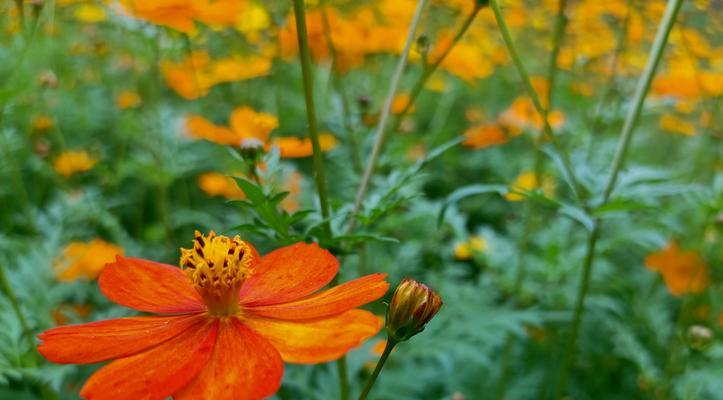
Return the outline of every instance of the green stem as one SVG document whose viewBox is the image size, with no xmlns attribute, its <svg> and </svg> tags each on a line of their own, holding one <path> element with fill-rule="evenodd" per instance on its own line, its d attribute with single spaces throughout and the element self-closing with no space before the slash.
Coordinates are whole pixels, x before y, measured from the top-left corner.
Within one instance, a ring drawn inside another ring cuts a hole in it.
<svg viewBox="0 0 723 400">
<path fill-rule="evenodd" d="M 427 81 L 431 76 L 439 67 L 457 44 L 465 34 L 475 19 L 478 13 L 483 7 L 476 5 L 470 14 L 466 18 L 456 33 L 451 43 L 437 59 L 432 64 L 428 64 L 424 66 L 422 73 L 414 85 L 410 93 L 409 101 L 401 112 L 396 116 L 395 121 L 391 130 L 393 132 L 397 131 L 402 121 L 406 115 L 411 109 Z"/>
<path fill-rule="evenodd" d="M 4 265 L 0 263 L 0 289 L 8 299 L 16 315 L 24 334 L 31 345 L 32 346 L 34 342 L 34 338 L 25 318 L 21 311 L 17 298 L 8 280 Z"/>
<path fill-rule="evenodd" d="M 632 103 L 632 106 L 627 115 L 623 126 L 621 135 L 610 170 L 608 179 L 603 192 L 603 202 L 607 201 L 614 187 L 625 156 L 635 127 L 639 119 L 645 99 L 656 71 L 659 64 L 669 36 L 681 7 L 684 0 L 669 0 L 662 20 L 660 24 L 643 74 L 638 83 Z"/>
<path fill-rule="evenodd" d="M 579 285 L 573 317 L 572 329 L 570 337 L 566 343 L 563 361 L 560 371 L 554 399 L 559 399 L 565 391 L 569 377 L 569 370 L 573 360 L 576 350 L 576 345 L 583 316 L 585 299 L 588 291 L 597 242 L 600 232 L 600 224 L 598 220 L 595 220 L 594 226 L 588 238 L 580 285 Z"/>
<path fill-rule="evenodd" d="M 558 68 L 557 67 L 558 58 L 563 41 L 567 19 L 565 15 L 567 0 L 559 0 L 553 39 L 553 46 L 548 67 L 547 81 L 548 85 L 546 95 L 548 104 L 547 108 L 548 112 L 553 109 L 553 100 L 554 90 Z"/>
<path fill-rule="evenodd" d="M 24 7 L 24 1 L 22 0 L 15 0 L 15 4 L 18 14 L 19 25 L 22 33 L 22 31 L 24 31 L 25 24 L 24 22 L 25 18 Z"/>
<path fill-rule="evenodd" d="M 294 0 L 294 9 L 303 80 L 305 101 L 307 116 L 309 127 L 309 135 L 312 143 L 313 155 L 314 172 L 319 198 L 322 218 L 323 220 L 322 227 L 326 240 L 331 239 L 331 226 L 329 220 L 329 207 L 325 173 L 320 143 L 313 96 L 312 66 L 305 15 L 305 6 L 303 0 Z"/>
<path fill-rule="evenodd" d="M 525 88 L 536 110 L 542 118 L 543 122 L 543 131 L 556 149 L 560 154 L 565 174 L 569 177 L 575 197 L 581 200 L 583 191 L 576 176 L 569 156 L 557 140 L 549 121 L 547 109 L 543 106 L 539 96 L 532 85 L 529 75 L 518 52 L 497 0 L 490 0 L 489 4 L 492 9 L 501 32 L 502 37 L 505 44 Z"/>
<path fill-rule="evenodd" d="M 330 216 L 325 173 L 321 147 L 319 141 L 319 135 L 315 111 L 313 92 L 312 66 L 307 32 L 304 0 L 294 0 L 294 9 L 303 80 L 305 101 L 309 130 L 309 135 L 312 143 L 314 171 L 321 211 L 323 235 L 322 241 L 331 239 L 332 233 L 329 217 Z M 349 395 L 346 365 L 346 357 L 342 356 L 337 362 L 338 375 L 340 390 L 340 400 L 347 400 Z"/>
<path fill-rule="evenodd" d="M 425 0 L 419 0 L 417 6 L 416 10 L 408 31 L 404 48 L 397 63 L 394 74 L 391 81 L 388 94 L 377 126 L 373 147 L 367 161 L 362 179 L 357 190 L 353 208 L 347 229 L 348 232 L 352 232 L 356 224 L 356 217 L 361 208 L 362 203 L 367 190 L 378 158 L 385 138 L 387 121 L 391 113 L 391 109 L 393 101 L 398 89 L 402 74 L 406 66 L 411 45 L 414 40 L 416 29 L 421 17 L 422 11 L 425 4 Z"/>
<path fill-rule="evenodd" d="M 606 204 L 615 186 L 619 172 L 624 160 L 636 123 L 639 118 L 646 95 L 656 71 L 668 38 L 680 9 L 683 0 L 669 0 L 653 44 L 643 76 L 640 78 L 634 98 L 632 107 L 626 118 L 612 163 L 610 168 L 609 177 L 603 191 L 601 205 Z M 595 219 L 587 242 L 585 259 L 575 307 L 571 334 L 566 346 L 563 362 L 561 366 L 558 383 L 555 394 L 556 399 L 565 393 L 566 388 L 569 377 L 569 370 L 575 355 L 578 336 L 584 312 L 584 305 L 589 286 L 596 245 L 600 234 L 601 220 Z"/>
<path fill-rule="evenodd" d="M 359 397 L 359 400 L 365 400 L 376 381 L 386 361 L 397 342 L 390 338 L 388 338 L 385 348 L 382 355 L 377 364 L 372 374 L 366 384 L 362 392 Z"/>
</svg>

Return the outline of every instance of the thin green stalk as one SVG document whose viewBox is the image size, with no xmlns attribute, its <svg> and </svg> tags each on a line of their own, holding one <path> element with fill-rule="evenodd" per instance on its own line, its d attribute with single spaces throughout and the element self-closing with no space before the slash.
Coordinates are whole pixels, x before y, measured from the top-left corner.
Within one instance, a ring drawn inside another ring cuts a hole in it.
<svg viewBox="0 0 723 400">
<path fill-rule="evenodd" d="M 331 240 L 332 232 L 329 217 L 330 216 L 324 166 L 321 147 L 319 141 L 319 135 L 315 111 L 313 92 L 312 66 L 307 32 L 304 0 L 294 0 L 294 9 L 302 73 L 306 109 L 309 126 L 309 135 L 312 143 L 314 171 L 321 211 L 324 240 Z M 349 388 L 347 376 L 346 357 L 342 356 L 336 363 L 340 389 L 340 399 L 345 400 L 349 399 Z"/>
<path fill-rule="evenodd" d="M 536 110 L 542 116 L 544 132 L 547 137 L 560 154 L 565 174 L 569 177 L 575 197 L 581 200 L 583 193 L 582 188 L 576 176 L 569 156 L 557 140 L 549 121 L 547 109 L 543 106 L 539 96 L 532 85 L 529 75 L 518 52 L 497 0 L 490 0 L 489 4 L 492 9 L 501 32 L 502 37 L 524 86 Z"/>
<path fill-rule="evenodd" d="M 548 83 L 546 97 L 548 104 L 547 109 L 549 113 L 553 108 L 553 99 L 558 67 L 557 69 L 558 58 L 562 44 L 567 23 L 567 18 L 565 14 L 567 0 L 559 0 L 553 39 L 553 48 L 550 57 L 550 61 L 548 65 L 547 83 Z"/>
<path fill-rule="evenodd" d="M 628 148 L 636 124 L 639 118 L 645 98 L 660 61 L 670 33 L 684 0 L 669 0 L 662 20 L 659 26 L 643 75 L 639 81 L 630 111 L 627 115 L 610 169 L 608 180 L 603 190 L 601 205 L 606 204 L 614 188 Z M 585 260 L 582 272 L 582 277 L 578 291 L 574 313 L 571 336 L 567 343 L 554 398 L 560 398 L 565 392 L 569 376 L 569 370 L 576 352 L 576 345 L 584 312 L 584 305 L 589 286 L 596 246 L 600 233 L 601 223 L 600 219 L 595 219 L 587 242 Z"/>
<path fill-rule="evenodd" d="M 466 18 L 455 34 L 450 44 L 438 58 L 431 64 L 425 64 L 422 73 L 414 85 L 410 92 L 409 102 L 405 106 L 403 110 L 396 116 L 395 121 L 391 130 L 393 132 L 397 131 L 402 121 L 406 115 L 411 109 L 427 81 L 438 68 L 465 34 L 475 19 L 479 12 L 483 7 L 477 3 L 473 10 Z"/>
<path fill-rule="evenodd" d="M 363 176 L 357 191 L 347 230 L 349 233 L 353 230 L 356 224 L 356 217 L 361 208 L 362 202 L 367 190 L 378 158 L 385 138 L 387 121 L 391 113 L 391 109 L 393 101 L 398 89 L 402 74 L 406 66 L 411 46 L 414 41 L 415 33 L 425 4 L 425 0 L 419 0 L 417 6 L 415 13 L 409 28 L 404 48 L 401 54 L 391 81 L 388 94 L 377 126 L 373 147 L 366 164 Z"/>
<path fill-rule="evenodd" d="M 17 298 L 9 283 L 4 265 L 0 263 L 0 289 L 10 302 L 11 306 L 13 309 L 19 322 L 24 334 L 31 345 L 33 344 L 35 340 L 24 316 L 21 311 Z"/>
<path fill-rule="evenodd" d="M 582 276 L 580 284 L 578 288 L 578 294 L 576 300 L 570 337 L 566 343 L 566 347 L 564 353 L 562 366 L 560 371 L 554 399 L 560 399 L 566 389 L 569 378 L 569 370 L 576 352 L 576 345 L 583 316 L 585 299 L 588 291 L 597 242 L 600 232 L 600 222 L 595 219 L 593 229 L 588 237 L 585 254 L 585 258 L 582 271 Z"/>
<path fill-rule="evenodd" d="M 326 240 L 330 239 L 331 235 L 331 226 L 329 220 L 329 211 L 328 196 L 325 173 L 320 143 L 313 96 L 313 88 L 312 67 L 310 51 L 308 43 L 308 35 L 305 14 L 305 6 L 303 0 L 294 0 L 294 9 L 303 81 L 306 110 L 309 127 L 309 135 L 312 143 L 314 171 L 323 222 L 322 227 Z"/>
<path fill-rule="evenodd" d="M 397 342 L 390 338 L 387 341 L 385 348 L 382 355 L 379 360 L 373 372 L 364 388 L 359 397 L 359 400 L 365 400 L 376 381 L 380 373 L 392 350 L 396 346 Z"/>
<path fill-rule="evenodd" d="M 17 15 L 21 32 L 24 31 L 25 24 L 24 1 L 22 0 L 15 0 L 15 4 L 17 11 L 18 15 Z"/>
<path fill-rule="evenodd" d="M 684 0 L 669 0 L 667 4 L 666 11 L 660 24 L 643 74 L 638 83 L 632 103 L 632 106 L 629 111 L 625 120 L 621 135 L 610 170 L 609 176 L 603 192 L 603 202 L 607 201 L 615 185 L 635 127 L 639 119 L 641 113 L 645 98 L 649 90 L 651 83 L 659 64 L 669 36 L 681 7 Z"/>
</svg>

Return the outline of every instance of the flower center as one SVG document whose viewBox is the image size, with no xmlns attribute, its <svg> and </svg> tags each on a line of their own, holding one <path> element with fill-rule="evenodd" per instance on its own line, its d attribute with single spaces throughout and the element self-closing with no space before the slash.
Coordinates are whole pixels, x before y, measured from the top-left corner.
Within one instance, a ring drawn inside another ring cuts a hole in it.
<svg viewBox="0 0 723 400">
<path fill-rule="evenodd" d="M 237 236 L 231 238 L 224 236 L 216 236 L 212 230 L 207 237 L 196 230 L 192 249 L 181 248 L 180 265 L 186 276 L 188 276 L 208 307 L 210 312 L 215 315 L 232 315 L 239 311 L 238 298 L 240 287 L 246 279 L 251 275 L 254 265 L 257 261 L 249 245 Z"/>
</svg>

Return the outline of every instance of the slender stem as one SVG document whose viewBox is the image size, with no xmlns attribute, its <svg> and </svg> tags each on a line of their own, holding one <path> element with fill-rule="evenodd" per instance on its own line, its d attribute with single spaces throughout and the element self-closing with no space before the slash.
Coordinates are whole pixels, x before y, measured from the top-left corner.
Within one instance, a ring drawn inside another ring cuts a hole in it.
<svg viewBox="0 0 723 400">
<path fill-rule="evenodd" d="M 553 109 L 553 100 L 554 90 L 558 68 L 557 67 L 558 57 L 561 49 L 567 22 L 567 18 L 565 14 L 567 0 L 559 0 L 553 39 L 553 46 L 548 67 L 547 82 L 548 84 L 546 96 L 548 112 Z"/>
<path fill-rule="evenodd" d="M 342 357 L 338 359 L 336 363 L 337 371 L 339 378 L 338 378 L 340 393 L 340 400 L 349 400 L 349 388 L 347 367 L 346 356 L 342 356 Z"/>
<path fill-rule="evenodd" d="M 391 130 L 393 132 L 397 131 L 402 121 L 406 115 L 411 109 L 427 81 L 431 76 L 439 67 L 457 44 L 465 34 L 475 19 L 478 13 L 483 7 L 476 4 L 471 13 L 467 16 L 462 24 L 457 31 L 450 44 L 436 60 L 432 64 L 428 64 L 424 66 L 422 73 L 411 90 L 409 100 L 402 111 L 396 116 L 395 121 Z"/>
<path fill-rule="evenodd" d="M 382 111 L 376 130 L 373 147 L 366 164 L 363 176 L 357 191 L 351 216 L 347 230 L 351 232 L 355 226 L 356 222 L 356 216 L 361 208 L 362 202 L 368 188 L 375 166 L 377 160 L 379 156 L 386 132 L 387 121 L 390 115 L 393 101 L 398 89 L 402 74 L 406 66 L 410 49 L 414 39 L 417 26 L 420 20 L 423 8 L 425 4 L 425 0 L 419 0 L 417 6 L 416 10 L 408 31 L 405 45 L 397 64 Z"/>
<path fill-rule="evenodd" d="M 362 392 L 359 397 L 359 400 L 365 400 L 376 381 L 386 361 L 397 342 L 388 337 L 383 353 L 378 362 L 372 374 L 366 384 Z"/>
<path fill-rule="evenodd" d="M 9 283 L 4 265 L 0 263 L 0 289 L 10 302 L 22 329 L 24 334 L 31 345 L 34 343 L 34 339 L 24 316 L 21 311 L 17 298 Z"/>
<path fill-rule="evenodd" d="M 626 118 L 620 137 L 617 149 L 612 162 L 608 180 L 603 192 L 601 205 L 606 204 L 616 183 L 618 175 L 626 154 L 635 125 L 640 115 L 650 84 L 655 73 L 683 0 L 669 0 L 663 18 L 660 23 L 656 37 L 650 52 L 645 70 L 638 84 L 632 107 Z M 555 394 L 555 400 L 564 394 L 569 377 L 569 372 L 576 350 L 576 345 L 584 312 L 584 305 L 590 281 L 596 246 L 600 234 L 601 220 L 595 219 L 587 242 L 585 259 L 575 307 L 571 334 L 567 344 Z"/>
<path fill-rule="evenodd" d="M 570 337 L 567 341 L 562 365 L 560 371 L 554 399 L 560 399 L 566 388 L 569 377 L 569 370 L 573 360 L 576 350 L 576 345 L 582 320 L 584 313 L 584 303 L 588 291 L 597 242 L 600 232 L 600 224 L 598 220 L 595 220 L 593 229 L 588 237 L 586 248 L 585 258 L 583 266 L 581 282 L 578 288 L 578 294 L 576 300 Z"/>
<path fill-rule="evenodd" d="M 21 31 L 24 31 L 25 21 L 24 5 L 24 1 L 22 0 L 15 0 L 15 5 L 18 13 L 17 17 L 19 21 L 19 24 Z"/>
<path fill-rule="evenodd" d="M 569 178 L 571 182 L 573 192 L 579 200 L 582 196 L 582 189 L 572 167 L 572 163 L 569 156 L 559 143 L 549 122 L 548 114 L 532 84 L 527 71 L 518 52 L 513 40 L 508 26 L 505 21 L 499 5 L 498 0 L 490 0 L 489 4 L 492 9 L 501 32 L 504 42 L 523 83 L 536 111 L 539 113 L 543 121 L 543 128 L 546 136 L 560 153 L 563 166 L 565 173 Z"/>
<path fill-rule="evenodd" d="M 662 20 L 659 26 L 645 69 L 641 78 L 638 83 L 631 107 L 626 117 L 622 131 L 610 170 L 608 179 L 603 192 L 603 202 L 607 201 L 614 187 L 635 127 L 639 119 L 645 99 L 667 43 L 669 35 L 673 27 L 678 14 L 684 0 L 669 0 Z"/>
<path fill-rule="evenodd" d="M 313 87 L 311 58 L 309 48 L 305 14 L 305 6 L 303 0 L 294 0 L 294 9 L 300 56 L 304 89 L 305 102 L 309 127 L 309 135 L 312 143 L 314 171 L 320 203 L 321 213 L 323 219 L 322 228 L 327 240 L 331 238 L 331 226 L 329 220 L 329 207 L 325 173 L 318 131 L 313 95 Z"/>
</svg>

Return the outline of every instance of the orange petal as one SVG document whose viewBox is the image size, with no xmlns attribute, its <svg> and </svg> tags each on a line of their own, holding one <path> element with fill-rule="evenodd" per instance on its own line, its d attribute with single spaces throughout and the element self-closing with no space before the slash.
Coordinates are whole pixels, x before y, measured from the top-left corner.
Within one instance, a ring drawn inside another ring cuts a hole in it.
<svg viewBox="0 0 723 400">
<path fill-rule="evenodd" d="M 212 355 L 218 329 L 218 320 L 198 324 L 184 333 L 148 351 L 129 357 L 117 360 L 103 367 L 90 377 L 83 387 L 80 394 L 82 398 L 97 400 L 139 400 L 164 400 L 188 384 L 208 363 Z"/>
<path fill-rule="evenodd" d="M 186 315 L 166 317 L 139 317 L 108 320 L 79 325 L 64 326 L 48 330 L 37 337 L 43 342 L 38 345 L 39 352 L 50 361 L 58 363 L 74 363 L 79 364 L 94 363 L 106 360 L 125 357 L 138 353 L 168 340 L 197 325 L 204 317 L 200 315 Z"/>
<path fill-rule="evenodd" d="M 195 379 L 174 396 L 175 400 L 213 399 L 218 400 L 247 400 L 262 399 L 270 396 L 278 390 L 283 374 L 283 362 L 279 353 L 267 340 L 241 323 L 236 318 L 221 320 L 219 333 L 212 359 Z"/>
<path fill-rule="evenodd" d="M 254 307 L 249 307 L 247 311 L 259 316 L 287 320 L 296 320 L 311 319 L 332 316 L 362 305 L 366 304 L 379 298 L 387 292 L 389 285 L 385 280 L 387 274 L 377 273 L 360 278 L 340 285 L 330 289 L 299 300 L 287 303 Z"/>
<path fill-rule="evenodd" d="M 174 314 L 179 313 L 190 313 L 205 310 L 205 306 L 200 296 L 191 284 L 190 280 L 182 273 L 181 269 L 173 266 L 135 258 L 126 258 L 118 256 L 115 262 L 107 265 L 102 272 L 99 278 L 99 285 L 102 292 L 111 300 L 118 304 L 145 312 Z"/>
<path fill-rule="evenodd" d="M 308 244 L 301 242 L 275 250 L 261 258 L 260 263 L 254 273 L 246 282 L 242 288 L 240 294 L 241 303 L 248 306 L 275 304 L 283 303 L 304 297 L 320 289 L 330 282 L 338 270 L 338 260 L 326 250 L 322 249 L 316 244 Z"/>
<path fill-rule="evenodd" d="M 378 333 L 382 326 L 384 320 L 365 310 L 354 309 L 330 318 L 294 322 L 290 321 L 260 318 L 248 318 L 243 322 L 268 339 L 281 354 L 284 361 L 295 363 L 316 363 L 325 362 L 337 359 L 355 347 L 359 346 L 362 342 Z"/>
</svg>

